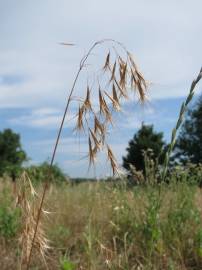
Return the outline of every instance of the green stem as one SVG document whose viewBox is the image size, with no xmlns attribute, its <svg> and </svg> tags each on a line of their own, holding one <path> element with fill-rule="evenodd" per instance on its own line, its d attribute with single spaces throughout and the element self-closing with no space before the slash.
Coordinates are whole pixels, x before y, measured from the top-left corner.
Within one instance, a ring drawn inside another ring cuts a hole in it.
<svg viewBox="0 0 202 270">
<path fill-rule="evenodd" d="M 202 67 L 196 79 L 194 80 L 193 81 L 190 88 L 189 93 L 185 101 L 185 102 L 182 103 L 178 119 L 175 127 L 173 128 L 171 137 L 171 141 L 168 149 L 166 155 L 163 166 L 162 178 L 161 176 L 163 182 L 164 182 L 167 174 L 170 157 L 173 150 L 176 142 L 176 138 L 177 132 L 179 129 L 183 121 L 184 115 L 186 111 L 188 106 L 194 95 L 194 91 L 195 87 L 202 77 Z"/>
</svg>

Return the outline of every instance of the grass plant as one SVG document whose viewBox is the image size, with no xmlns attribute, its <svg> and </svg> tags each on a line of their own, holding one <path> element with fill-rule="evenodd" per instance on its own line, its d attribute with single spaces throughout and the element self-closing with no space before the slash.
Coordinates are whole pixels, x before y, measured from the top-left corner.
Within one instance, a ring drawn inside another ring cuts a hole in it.
<svg viewBox="0 0 202 270">
<path fill-rule="evenodd" d="M 79 77 L 84 68 L 86 67 L 87 61 L 94 50 L 98 46 L 105 45 L 105 43 L 111 43 L 111 47 L 105 59 L 100 75 L 97 76 L 97 84 L 93 90 L 88 83 L 86 88 L 84 97 L 78 97 L 75 99 L 79 101 L 78 111 L 76 115 L 77 121 L 75 131 L 84 132 L 88 138 L 89 152 L 88 150 L 89 166 L 94 165 L 97 154 L 102 150 L 105 150 L 114 175 L 118 172 L 118 165 L 112 150 L 107 141 L 106 135 L 110 124 L 111 126 L 113 122 L 112 111 L 120 111 L 121 107 L 121 99 L 128 99 L 128 89 L 130 83 L 130 90 L 131 90 L 139 95 L 139 98 L 143 103 L 146 99 L 146 94 L 147 84 L 143 76 L 140 72 L 130 52 L 121 43 L 111 39 L 105 39 L 94 43 L 85 56 L 82 58 L 70 92 L 68 96 L 66 105 L 56 140 L 53 151 L 47 178 L 45 182 L 35 221 L 35 227 L 27 261 L 27 270 L 30 268 L 31 258 L 40 221 L 46 194 L 50 181 L 56 153 L 64 123 L 69 109 L 70 103 L 72 102 L 74 90 Z M 99 110 L 96 107 L 91 101 L 91 94 L 96 91 L 97 91 Z M 111 59 L 113 54 L 115 59 Z M 102 84 L 104 80 L 105 84 L 103 86 Z"/>
</svg>

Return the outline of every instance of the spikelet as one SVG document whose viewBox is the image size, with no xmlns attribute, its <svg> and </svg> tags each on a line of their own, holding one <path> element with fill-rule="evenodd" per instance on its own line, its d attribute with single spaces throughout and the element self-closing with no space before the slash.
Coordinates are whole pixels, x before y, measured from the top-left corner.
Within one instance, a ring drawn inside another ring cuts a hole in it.
<svg viewBox="0 0 202 270">
<path fill-rule="evenodd" d="M 94 133 L 97 133 L 99 130 L 100 134 L 103 134 L 105 131 L 104 125 L 101 123 L 100 122 L 96 116 L 95 114 L 94 119 Z"/>
<path fill-rule="evenodd" d="M 144 102 L 145 100 L 145 94 L 144 89 L 142 85 L 142 83 L 139 79 L 137 82 L 137 87 L 140 99 L 141 102 Z"/>
<path fill-rule="evenodd" d="M 99 104 L 100 110 L 100 114 L 104 112 L 103 107 L 103 99 L 102 92 L 99 86 Z"/>
<path fill-rule="evenodd" d="M 138 70 L 137 65 L 136 65 L 132 55 L 130 55 L 132 54 L 127 51 L 127 54 L 131 65 L 135 72 Z"/>
<path fill-rule="evenodd" d="M 111 73 L 111 77 L 109 82 L 111 82 L 115 80 L 116 64 L 116 60 L 115 62 L 112 69 Z"/>
<path fill-rule="evenodd" d="M 118 60 L 120 67 L 126 64 L 125 63 L 125 62 L 119 54 L 118 59 Z"/>
<path fill-rule="evenodd" d="M 118 100 L 116 100 L 105 91 L 104 90 L 105 95 L 111 100 L 113 107 L 116 111 L 120 111 L 120 106 L 119 102 L 116 101 Z"/>
<path fill-rule="evenodd" d="M 127 96 L 126 88 L 121 88 L 121 87 L 117 81 L 116 78 L 114 81 L 119 91 L 119 95 L 124 98 L 127 99 L 128 99 L 128 94 Z"/>
<path fill-rule="evenodd" d="M 106 120 L 107 121 L 112 123 L 112 116 L 108 106 L 105 100 L 105 99 L 102 94 L 100 87 L 99 88 L 99 100 L 100 114 L 103 114 L 105 116 Z"/>
<path fill-rule="evenodd" d="M 131 69 L 131 88 L 137 90 L 140 98 L 140 101 L 143 102 L 146 100 L 146 92 L 147 86 L 146 82 L 140 73 L 141 72 L 135 72 L 135 71 Z"/>
<path fill-rule="evenodd" d="M 90 99 L 90 90 L 88 85 L 87 84 L 86 97 L 83 105 L 85 110 L 85 111 L 90 110 L 92 110 L 92 107 Z"/>
<path fill-rule="evenodd" d="M 111 149 L 108 144 L 107 147 L 107 155 L 110 162 L 113 173 L 113 175 L 117 174 L 115 173 L 118 172 L 118 167 L 117 162 Z"/>
<path fill-rule="evenodd" d="M 90 134 L 88 138 L 89 153 L 89 167 L 92 163 L 93 165 L 95 161 L 95 152 L 93 150 L 92 142 L 90 136 Z"/>
<path fill-rule="evenodd" d="M 100 143 L 97 138 L 95 133 L 89 128 L 89 131 L 93 140 L 94 144 L 98 150 L 99 148 L 100 150 Z"/>
<path fill-rule="evenodd" d="M 106 101 L 105 100 L 104 96 L 103 99 L 103 111 L 107 122 L 111 122 L 109 123 L 113 124 L 111 112 L 110 111 Z"/>
<path fill-rule="evenodd" d="M 79 108 L 77 116 L 77 121 L 76 128 L 74 129 L 81 131 L 79 130 L 84 130 L 83 119 L 84 109 L 83 105 L 81 108 L 79 105 Z"/>
<path fill-rule="evenodd" d="M 99 150 L 95 145 L 92 150 L 93 152 L 94 157 L 96 157 L 97 154 Z"/>
<path fill-rule="evenodd" d="M 120 65 L 120 80 L 119 84 L 122 89 L 125 88 L 126 88 L 127 74 L 127 63 Z"/>
<path fill-rule="evenodd" d="M 106 57 L 105 63 L 103 69 L 105 72 L 108 68 L 109 70 L 110 64 L 110 50 Z"/>
<path fill-rule="evenodd" d="M 130 69 L 131 75 L 131 89 L 136 88 L 138 78 L 137 80 L 136 76 L 136 72 L 134 72 L 132 68 Z"/>
<path fill-rule="evenodd" d="M 143 76 L 140 71 L 136 70 L 136 73 L 139 80 L 143 85 L 143 87 L 145 88 L 145 92 L 147 88 L 147 84 Z"/>
<path fill-rule="evenodd" d="M 115 85 L 113 83 L 112 90 L 113 100 L 115 101 L 119 109 L 120 111 L 121 109 L 121 108 L 119 100 L 117 94 Z"/>
</svg>

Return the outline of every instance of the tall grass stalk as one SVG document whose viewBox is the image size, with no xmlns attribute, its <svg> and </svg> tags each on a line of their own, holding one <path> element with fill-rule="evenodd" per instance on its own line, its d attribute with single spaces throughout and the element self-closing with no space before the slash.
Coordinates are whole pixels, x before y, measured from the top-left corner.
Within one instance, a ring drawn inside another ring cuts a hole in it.
<svg viewBox="0 0 202 270">
<path fill-rule="evenodd" d="M 127 91 L 129 82 L 130 80 L 130 88 L 139 94 L 139 98 L 143 103 L 146 99 L 146 94 L 147 84 L 143 76 L 139 71 L 135 62 L 131 54 L 121 43 L 111 39 L 105 39 L 94 43 L 87 53 L 82 59 L 75 77 L 72 87 L 68 96 L 66 105 L 56 140 L 53 151 L 49 169 L 41 197 L 36 219 L 36 224 L 26 267 L 27 270 L 30 268 L 32 253 L 38 229 L 44 202 L 49 185 L 52 169 L 65 120 L 71 102 L 75 87 L 81 72 L 86 65 L 86 62 L 94 49 L 99 45 L 108 42 L 113 43 L 112 50 L 116 57 L 113 65 L 111 62 L 111 51 L 107 54 L 102 72 L 107 73 L 108 77 L 108 87 L 111 86 L 111 91 L 105 89 L 106 87 L 101 88 L 100 81 L 98 77 L 98 89 L 97 89 L 99 100 L 99 113 L 97 113 L 90 100 L 91 91 L 89 85 L 87 85 L 86 94 L 85 98 L 79 102 L 79 107 L 77 115 L 77 123 L 75 129 L 80 132 L 85 132 L 88 136 L 89 151 L 88 156 L 90 165 L 94 164 L 97 153 L 105 148 L 113 173 L 114 174 L 118 172 L 118 165 L 111 149 L 106 140 L 107 127 L 112 123 L 112 110 L 119 111 L 121 108 L 120 100 L 124 98 L 128 98 L 128 94 Z M 94 126 L 90 127 L 89 119 L 93 119 Z M 120 48 L 124 53 L 125 59 L 119 52 Z M 112 109 L 108 106 L 110 101 Z"/>
<path fill-rule="evenodd" d="M 162 180 L 164 183 L 167 173 L 168 167 L 171 154 L 174 148 L 176 142 L 176 138 L 177 132 L 182 124 L 185 113 L 187 110 L 188 106 L 194 95 L 194 90 L 198 82 L 201 80 L 202 76 L 202 67 L 198 75 L 194 81 L 193 79 L 193 81 L 190 88 L 189 93 L 185 101 L 182 103 L 178 119 L 175 127 L 173 128 L 171 137 L 171 141 L 168 149 L 166 155 L 163 166 L 162 176 Z"/>
</svg>

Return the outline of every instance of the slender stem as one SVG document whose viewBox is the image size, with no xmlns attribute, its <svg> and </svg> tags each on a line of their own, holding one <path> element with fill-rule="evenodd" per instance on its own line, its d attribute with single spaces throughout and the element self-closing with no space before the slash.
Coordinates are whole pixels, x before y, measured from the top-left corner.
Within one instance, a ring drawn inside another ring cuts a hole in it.
<svg viewBox="0 0 202 270">
<path fill-rule="evenodd" d="M 182 103 L 178 119 L 175 127 L 172 131 L 171 140 L 169 147 L 166 154 L 165 160 L 163 165 L 162 180 L 164 182 L 167 174 L 168 166 L 171 154 L 174 148 L 176 142 L 176 138 L 177 132 L 179 129 L 183 121 L 184 115 L 187 109 L 188 105 L 192 99 L 194 94 L 194 91 L 195 87 L 202 77 L 202 67 L 196 79 L 194 80 L 193 81 L 190 88 L 189 93 L 185 101 L 185 102 Z"/>
<path fill-rule="evenodd" d="M 62 119 L 59 129 L 58 133 L 54 147 L 48 172 L 46 180 L 44 186 L 40 203 L 39 208 L 37 214 L 36 222 L 33 239 L 32 240 L 30 251 L 26 268 L 28 270 L 30 265 L 31 257 L 34 244 L 37 232 L 43 206 L 46 193 L 47 189 L 48 189 L 49 181 L 51 176 L 53 164 L 55 159 L 57 149 L 61 135 L 62 130 L 64 125 L 64 123 L 67 113 L 71 99 L 72 94 L 75 87 L 76 82 L 81 71 L 82 67 L 80 66 L 76 76 L 69 96 L 67 102 Z"/>
<path fill-rule="evenodd" d="M 123 48 L 122 44 L 114 40 L 110 39 L 104 39 L 102 40 L 94 43 L 85 56 L 81 59 L 80 63 L 79 68 L 75 77 L 69 96 L 68 95 L 66 106 L 63 115 L 61 123 L 59 128 L 58 133 L 55 144 L 54 145 L 53 151 L 47 176 L 44 186 L 39 207 L 37 214 L 36 220 L 36 224 L 34 229 L 34 233 L 32 241 L 28 258 L 26 266 L 26 270 L 28 270 L 30 266 L 32 253 L 37 232 L 44 202 L 46 194 L 48 189 L 49 183 L 50 178 L 52 173 L 52 169 L 54 162 L 58 146 L 60 140 L 61 134 L 64 124 L 65 119 L 68 111 L 71 100 L 77 81 L 81 72 L 84 67 L 85 63 L 90 55 L 92 51 L 96 46 L 101 44 L 105 42 L 114 42 L 121 46 Z"/>
</svg>

